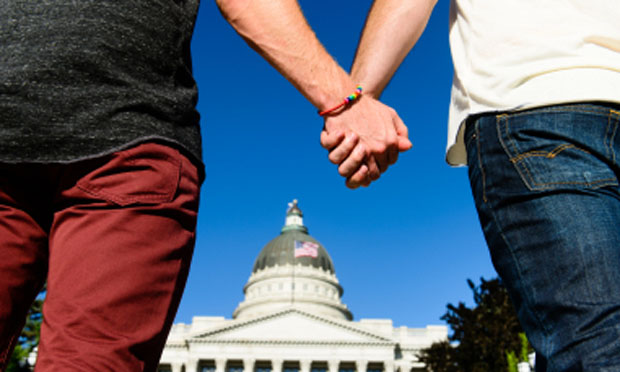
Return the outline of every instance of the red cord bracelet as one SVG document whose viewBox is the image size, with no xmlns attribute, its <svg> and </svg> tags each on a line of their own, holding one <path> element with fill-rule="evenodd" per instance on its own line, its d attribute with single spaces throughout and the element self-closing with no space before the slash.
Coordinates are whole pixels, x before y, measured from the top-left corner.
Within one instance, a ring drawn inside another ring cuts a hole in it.
<svg viewBox="0 0 620 372">
<path fill-rule="evenodd" d="M 318 114 L 321 116 L 323 116 L 341 108 L 350 103 L 354 101 L 360 97 L 362 93 L 362 88 L 361 86 L 357 86 L 356 91 L 350 95 L 344 98 L 343 101 L 339 104 L 331 108 L 327 109 L 323 111 L 319 111 Z"/>
</svg>

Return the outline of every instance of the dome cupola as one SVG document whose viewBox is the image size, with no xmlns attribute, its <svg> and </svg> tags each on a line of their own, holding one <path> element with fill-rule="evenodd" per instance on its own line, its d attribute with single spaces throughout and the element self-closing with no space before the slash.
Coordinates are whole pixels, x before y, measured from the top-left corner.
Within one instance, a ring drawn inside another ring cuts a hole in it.
<svg viewBox="0 0 620 372">
<path fill-rule="evenodd" d="M 346 319 L 352 319 L 352 315 L 340 299 L 343 291 L 336 278 L 333 263 L 326 249 L 314 238 L 308 234 L 308 229 L 303 223 L 303 214 L 296 199 L 290 204 L 286 214 L 285 224 L 279 236 L 271 240 L 261 251 L 256 260 L 250 277 L 244 288 L 245 300 L 239 304 L 233 315 L 234 318 L 247 318 L 262 315 L 288 307 L 298 307 L 312 313 Z"/>
<path fill-rule="evenodd" d="M 299 208 L 296 200 L 289 204 L 287 212 L 284 226 L 281 230 L 280 235 L 273 239 L 262 249 L 255 262 L 253 269 L 253 273 L 266 268 L 275 266 L 294 265 L 310 266 L 334 273 L 335 273 L 331 258 L 323 246 L 314 238 L 308 234 L 308 229 L 303 223 L 303 214 Z"/>
</svg>

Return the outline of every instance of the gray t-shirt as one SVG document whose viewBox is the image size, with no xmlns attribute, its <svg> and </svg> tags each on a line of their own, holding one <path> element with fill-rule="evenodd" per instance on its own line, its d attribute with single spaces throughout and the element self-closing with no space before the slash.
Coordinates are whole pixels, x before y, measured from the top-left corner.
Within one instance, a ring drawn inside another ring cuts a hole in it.
<svg viewBox="0 0 620 372">
<path fill-rule="evenodd" d="M 191 68 L 190 43 L 200 0 L 0 0 L 0 162 L 69 162 L 109 153 L 144 141 L 160 141 L 180 147 L 196 162 L 201 162 L 201 145 L 198 113 L 196 109 L 197 91 Z"/>
</svg>

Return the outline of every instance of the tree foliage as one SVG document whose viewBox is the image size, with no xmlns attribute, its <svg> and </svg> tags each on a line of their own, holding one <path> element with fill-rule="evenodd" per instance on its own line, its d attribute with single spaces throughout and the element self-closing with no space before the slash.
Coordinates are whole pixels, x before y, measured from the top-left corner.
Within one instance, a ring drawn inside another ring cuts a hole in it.
<svg viewBox="0 0 620 372">
<path fill-rule="evenodd" d="M 452 331 L 449 339 L 452 343 L 446 342 L 436 343 L 421 351 L 420 360 L 426 364 L 428 371 L 439 372 L 504 372 L 508 370 L 508 354 L 522 356 L 522 330 L 507 292 L 499 279 L 486 280 L 482 277 L 479 287 L 470 280 L 466 281 L 473 293 L 474 305 L 471 309 L 461 302 L 456 306 L 448 303 L 447 312 L 440 318 L 448 323 Z"/>
<path fill-rule="evenodd" d="M 38 346 L 40 334 L 40 329 L 42 321 L 42 309 L 46 288 L 43 288 L 31 306 L 27 315 L 25 324 L 19 337 L 17 344 L 14 349 L 7 366 L 6 372 L 22 372 L 31 371 L 26 362 L 30 353 Z"/>
</svg>

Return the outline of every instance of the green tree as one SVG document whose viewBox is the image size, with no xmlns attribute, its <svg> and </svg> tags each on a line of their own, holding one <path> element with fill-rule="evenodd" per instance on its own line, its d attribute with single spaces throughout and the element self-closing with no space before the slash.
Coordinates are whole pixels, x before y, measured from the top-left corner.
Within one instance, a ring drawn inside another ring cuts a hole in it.
<svg viewBox="0 0 620 372">
<path fill-rule="evenodd" d="M 25 324 L 19 337 L 17 344 L 14 349 L 7 366 L 6 372 L 21 372 L 30 371 L 27 365 L 26 361 L 29 355 L 39 343 L 40 331 L 42 320 L 42 309 L 46 288 L 44 287 L 31 306 L 27 315 Z"/>
<path fill-rule="evenodd" d="M 477 286 L 470 280 L 466 281 L 473 293 L 474 306 L 470 308 L 461 302 L 456 306 L 451 304 L 447 304 L 447 312 L 440 318 L 448 323 L 452 331 L 449 339 L 452 344 L 447 342 L 437 343 L 428 348 L 421 351 L 420 360 L 426 364 L 428 371 L 439 372 L 508 372 L 508 354 L 523 356 L 522 345 L 522 340 L 519 334 L 523 332 L 507 292 L 499 279 L 486 280 L 481 277 L 481 283 Z"/>
</svg>

